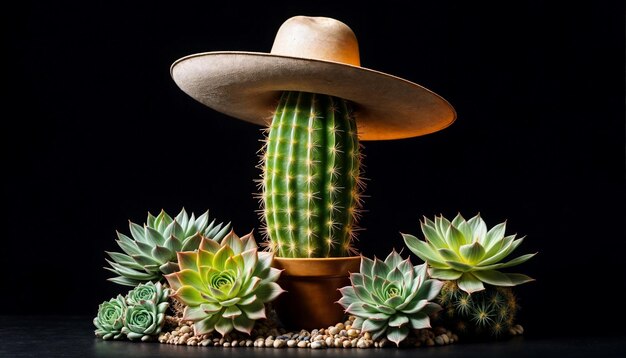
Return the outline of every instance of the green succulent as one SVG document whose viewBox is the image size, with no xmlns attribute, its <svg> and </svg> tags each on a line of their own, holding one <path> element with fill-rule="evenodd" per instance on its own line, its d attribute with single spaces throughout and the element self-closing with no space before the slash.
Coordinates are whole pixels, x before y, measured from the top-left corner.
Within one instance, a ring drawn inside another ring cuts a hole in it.
<svg viewBox="0 0 626 358">
<path fill-rule="evenodd" d="M 148 341 L 160 333 L 165 321 L 165 313 L 169 305 L 167 301 L 159 303 L 152 300 L 144 300 L 139 303 L 134 305 L 128 306 L 125 311 L 124 324 L 122 331 L 130 340 L 135 340 Z"/>
<path fill-rule="evenodd" d="M 466 221 L 459 213 L 451 222 L 442 216 L 435 217 L 434 222 L 426 218 L 421 223 L 421 229 L 427 241 L 422 241 L 411 235 L 403 234 L 404 240 L 409 249 L 428 264 L 430 277 L 445 280 L 456 281 L 460 289 L 470 294 L 485 289 L 483 282 L 492 285 L 505 287 L 517 285 L 534 280 L 526 275 L 513 273 L 501 273 L 499 269 L 515 266 L 532 258 L 537 253 L 523 255 L 504 263 L 500 262 L 515 250 L 522 243 L 523 238 L 515 239 L 516 235 L 504 236 L 505 232 L 506 222 L 501 223 L 488 230 L 482 218 L 478 215 Z"/>
<path fill-rule="evenodd" d="M 168 288 L 164 288 L 160 282 L 155 283 L 149 282 L 145 284 L 140 284 L 136 287 L 128 292 L 126 296 L 126 301 L 127 305 L 137 305 L 144 301 L 154 301 L 157 305 L 167 301 L 171 290 Z"/>
<path fill-rule="evenodd" d="M 105 340 L 112 339 L 119 339 L 124 337 L 122 332 L 124 315 L 127 307 L 125 300 L 120 294 L 118 296 L 100 304 L 98 310 L 97 315 L 93 320 L 93 324 L 96 326 L 95 335 Z"/>
<path fill-rule="evenodd" d="M 251 233 L 241 238 L 232 232 L 220 242 L 202 238 L 198 251 L 178 252 L 179 271 L 165 276 L 170 286 L 174 291 L 173 296 L 187 306 L 184 311 L 183 320 L 193 321 L 195 335 L 205 334 L 216 331 L 223 335 L 235 330 L 250 334 L 256 319 L 266 318 L 265 303 L 273 300 L 284 291 L 276 282 L 280 274 L 280 270 L 270 267 L 273 257 L 270 252 L 259 252 L 254 238 Z"/>
<path fill-rule="evenodd" d="M 173 218 L 163 211 L 156 217 L 148 213 L 147 222 L 142 226 L 129 221 L 131 238 L 117 231 L 118 243 L 124 253 L 114 252 L 106 252 L 112 260 L 106 260 L 112 268 L 106 268 L 119 276 L 108 279 L 121 285 L 134 286 L 144 282 L 163 280 L 163 274 L 171 273 L 178 270 L 176 252 L 197 249 L 202 236 L 210 238 L 219 242 L 230 231 L 230 225 L 216 224 L 214 220 L 209 223 L 209 216 L 208 211 L 196 218 L 193 212 L 190 217 L 183 208 L 177 216 Z"/>
<path fill-rule="evenodd" d="M 376 258 L 372 260 L 365 257 L 361 258 L 360 273 L 351 273 L 350 278 L 352 285 L 339 289 L 343 297 L 337 302 L 344 307 L 347 314 L 356 316 L 353 327 L 371 333 L 375 340 L 386 333 L 387 339 L 398 344 L 408 336 L 410 329 L 421 329 L 430 327 L 430 315 L 442 309 L 439 305 L 430 301 L 436 298 L 440 291 L 443 283 L 437 280 L 428 279 L 426 265 L 413 266 L 409 258 L 404 260 L 394 249 L 383 262 Z"/>
</svg>

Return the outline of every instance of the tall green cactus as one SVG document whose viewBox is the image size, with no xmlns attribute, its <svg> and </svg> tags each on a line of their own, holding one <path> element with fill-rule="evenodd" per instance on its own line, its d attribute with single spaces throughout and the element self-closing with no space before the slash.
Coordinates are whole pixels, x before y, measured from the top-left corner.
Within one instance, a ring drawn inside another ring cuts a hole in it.
<svg viewBox="0 0 626 358">
<path fill-rule="evenodd" d="M 284 92 L 277 107 L 269 132 L 263 156 L 262 202 L 269 247 L 280 257 L 336 257 L 347 256 L 354 251 L 351 242 L 354 237 L 356 222 L 361 204 L 359 195 L 361 190 L 360 171 L 360 151 L 356 125 L 349 102 L 332 96 L 300 92 Z"/>
</svg>

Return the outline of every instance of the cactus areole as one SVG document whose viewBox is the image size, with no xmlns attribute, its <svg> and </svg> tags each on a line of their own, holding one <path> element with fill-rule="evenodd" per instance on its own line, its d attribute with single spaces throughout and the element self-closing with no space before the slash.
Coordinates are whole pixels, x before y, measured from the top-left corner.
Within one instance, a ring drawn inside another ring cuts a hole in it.
<svg viewBox="0 0 626 358">
<path fill-rule="evenodd" d="M 406 138 L 432 133 L 450 125 L 457 118 L 454 109 L 447 101 L 424 87 L 400 78 L 361 67 L 357 38 L 346 24 L 330 18 L 297 16 L 287 20 L 278 31 L 270 53 L 223 51 L 194 54 L 178 60 L 172 65 L 171 73 L 174 80 L 182 90 L 198 101 L 216 110 L 239 119 L 269 127 L 262 159 L 261 199 L 269 246 L 277 256 L 288 258 L 315 258 L 348 256 L 355 251 L 351 244 L 361 203 L 359 196 L 361 189 L 359 140 L 384 140 Z"/>
</svg>

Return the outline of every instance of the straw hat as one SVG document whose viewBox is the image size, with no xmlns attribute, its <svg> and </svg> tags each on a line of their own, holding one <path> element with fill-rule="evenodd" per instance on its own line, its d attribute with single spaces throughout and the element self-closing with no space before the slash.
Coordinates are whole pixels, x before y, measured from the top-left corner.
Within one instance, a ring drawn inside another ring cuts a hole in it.
<svg viewBox="0 0 626 358">
<path fill-rule="evenodd" d="M 296 16 L 285 21 L 278 31 L 270 53 L 227 51 L 199 53 L 187 56 L 176 61 L 171 68 L 171 75 L 178 86 L 191 97 L 213 109 L 239 119 L 262 125 L 268 124 L 281 92 L 286 90 L 325 94 L 347 99 L 353 103 L 361 140 L 384 140 L 413 137 L 438 131 L 450 125 L 457 118 L 453 107 L 443 98 L 422 86 L 400 78 L 360 66 L 358 43 L 353 31 L 343 23 L 332 18 Z"/>
</svg>

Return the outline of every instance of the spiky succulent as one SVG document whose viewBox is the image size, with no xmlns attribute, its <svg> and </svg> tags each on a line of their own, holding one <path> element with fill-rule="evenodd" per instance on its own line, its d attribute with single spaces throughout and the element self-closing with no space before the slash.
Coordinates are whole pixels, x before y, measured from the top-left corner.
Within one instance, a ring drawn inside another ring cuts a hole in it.
<svg viewBox="0 0 626 358">
<path fill-rule="evenodd" d="M 426 241 L 422 241 L 411 235 L 403 234 L 404 240 L 409 249 L 428 264 L 430 276 L 438 279 L 456 281 L 460 289 L 470 294 L 484 289 L 484 283 L 496 286 L 513 286 L 534 280 L 526 275 L 514 273 L 503 273 L 498 270 L 510 267 L 523 263 L 533 257 L 537 253 L 523 255 L 504 263 L 500 262 L 515 250 L 522 243 L 523 238 L 515 239 L 516 235 L 504 236 L 505 232 L 506 222 L 501 223 L 488 230 L 482 218 L 478 215 L 466 221 L 459 213 L 451 222 L 442 216 L 437 216 L 434 221 L 425 218 L 421 225 Z"/>
<path fill-rule="evenodd" d="M 283 291 L 276 282 L 280 274 L 280 270 L 270 267 L 273 257 L 270 252 L 259 252 L 254 237 L 250 234 L 240 238 L 232 231 L 220 243 L 203 237 L 197 251 L 178 252 L 180 271 L 164 276 L 174 291 L 173 296 L 187 306 L 184 311 L 183 320 L 193 321 L 194 330 L 196 335 L 209 333 L 215 330 L 224 335 L 234 330 L 250 334 L 256 319 L 267 318 L 264 303 L 274 300 Z"/>
<path fill-rule="evenodd" d="M 129 286 L 135 286 L 143 282 L 163 280 L 163 274 L 167 274 L 178 270 L 176 252 L 193 250 L 197 248 L 203 235 L 219 242 L 230 231 L 230 225 L 216 224 L 214 220 L 209 223 L 209 216 L 208 211 L 196 218 L 193 212 L 190 217 L 184 209 L 173 219 L 164 210 L 156 217 L 148 213 L 147 222 L 142 226 L 129 221 L 130 231 L 132 238 L 119 232 L 117 243 L 125 253 L 113 252 L 106 252 L 112 260 L 106 260 L 112 268 L 106 268 L 119 276 L 108 279 L 116 283 Z"/>
<path fill-rule="evenodd" d="M 396 252 L 392 251 L 383 262 L 376 258 L 372 260 L 365 257 L 361 258 L 360 273 L 351 273 L 350 278 L 352 285 L 339 289 L 343 297 L 337 302 L 342 305 L 348 314 L 356 316 L 353 327 L 371 333 L 374 339 L 386 334 L 387 338 L 399 345 L 408 335 L 410 329 L 421 329 L 430 327 L 430 320 L 429 315 L 442 309 L 438 304 L 431 302 L 439 293 L 443 282 L 427 278 L 427 270 L 425 265 L 413 266 L 409 258 L 405 260 Z"/>
<path fill-rule="evenodd" d="M 117 339 L 123 338 L 124 334 L 121 332 L 124 324 L 124 316 L 127 306 L 124 297 L 118 294 L 118 296 L 100 304 L 98 310 L 97 315 L 93 320 L 93 324 L 96 326 L 95 335 L 105 340 L 112 339 L 110 338 Z"/>
</svg>

